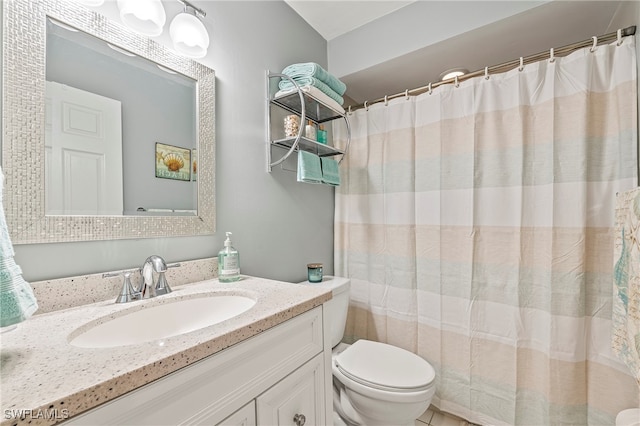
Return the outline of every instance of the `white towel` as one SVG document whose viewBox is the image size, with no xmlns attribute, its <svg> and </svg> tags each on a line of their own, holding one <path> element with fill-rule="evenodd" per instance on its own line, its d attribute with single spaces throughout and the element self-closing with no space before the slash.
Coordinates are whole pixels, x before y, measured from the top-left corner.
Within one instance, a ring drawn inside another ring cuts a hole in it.
<svg viewBox="0 0 640 426">
<path fill-rule="evenodd" d="M 619 194 L 617 198 L 614 252 L 614 275 L 612 321 L 612 350 L 628 367 L 640 386 L 640 187 L 636 189 Z"/>
<path fill-rule="evenodd" d="M 321 91 L 315 87 L 311 86 L 301 86 L 300 89 L 304 92 L 308 93 L 312 96 L 326 105 L 330 107 L 341 114 L 344 114 L 345 112 L 344 108 L 339 104 Z M 275 98 L 291 94 L 291 93 L 296 91 L 296 89 L 288 89 L 286 90 L 281 90 L 276 93 L 274 97 Z"/>
<path fill-rule="evenodd" d="M 23 321 L 30 317 L 38 308 L 36 300 L 31 287 L 22 277 L 22 269 L 14 262 L 14 251 L 11 243 L 3 207 L 2 200 L 4 177 L 0 168 L 0 327 L 7 327 Z"/>
</svg>

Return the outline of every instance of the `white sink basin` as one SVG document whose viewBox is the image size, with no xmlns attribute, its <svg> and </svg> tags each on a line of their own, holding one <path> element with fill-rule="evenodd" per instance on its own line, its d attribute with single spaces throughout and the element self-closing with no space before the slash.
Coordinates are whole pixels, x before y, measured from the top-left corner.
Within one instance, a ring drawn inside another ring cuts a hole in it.
<svg viewBox="0 0 640 426">
<path fill-rule="evenodd" d="M 94 348 L 104 348 L 136 344 L 145 342 L 156 341 L 204 328 L 237 316 L 251 308 L 256 302 L 253 298 L 237 295 L 211 295 L 196 298 L 177 300 L 140 309 L 105 321 L 96 320 L 96 325 L 74 336 L 77 332 L 72 333 L 70 337 L 70 344 L 77 347 Z"/>
</svg>

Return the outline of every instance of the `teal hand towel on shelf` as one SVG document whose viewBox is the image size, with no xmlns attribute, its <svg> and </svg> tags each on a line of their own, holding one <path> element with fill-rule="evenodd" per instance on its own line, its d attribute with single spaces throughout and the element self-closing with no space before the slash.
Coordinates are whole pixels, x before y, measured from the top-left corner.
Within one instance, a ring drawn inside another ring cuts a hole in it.
<svg viewBox="0 0 640 426">
<path fill-rule="evenodd" d="M 11 243 L 3 207 L 2 202 L 2 194 L 3 190 L 4 176 L 0 169 L 0 327 L 7 327 L 23 321 L 30 317 L 38 308 L 37 302 L 30 285 L 22 278 L 22 269 L 14 262 L 14 251 Z"/>
<path fill-rule="evenodd" d="M 321 81 L 313 77 L 295 77 L 294 80 L 298 86 L 304 87 L 308 86 L 315 87 L 335 101 L 340 105 L 344 105 L 344 101 L 343 97 L 333 90 L 327 85 Z M 286 79 L 281 79 L 278 87 L 282 90 L 289 90 L 295 87 L 292 82 Z"/>
<path fill-rule="evenodd" d="M 298 63 L 287 66 L 281 73 L 284 74 L 295 79 L 296 78 L 313 77 L 323 82 L 339 95 L 342 96 L 346 90 L 346 85 L 337 78 L 325 70 L 317 63 Z"/>
<path fill-rule="evenodd" d="M 313 183 L 316 184 L 322 183 L 322 173 L 320 159 L 317 155 L 301 150 L 298 153 L 297 182 Z"/>
<path fill-rule="evenodd" d="M 322 170 L 322 182 L 329 185 L 336 186 L 340 186 L 340 180 L 339 165 L 337 161 L 331 158 L 326 158 L 321 158 Z"/>
</svg>

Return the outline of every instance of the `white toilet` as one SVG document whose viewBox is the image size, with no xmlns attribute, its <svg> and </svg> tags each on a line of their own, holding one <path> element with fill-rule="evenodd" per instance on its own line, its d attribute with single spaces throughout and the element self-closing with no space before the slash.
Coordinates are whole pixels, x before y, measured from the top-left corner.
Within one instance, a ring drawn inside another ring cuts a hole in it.
<svg viewBox="0 0 640 426">
<path fill-rule="evenodd" d="M 321 286 L 332 289 L 332 299 L 326 304 L 328 317 L 331 323 L 332 364 L 334 388 L 334 423 L 342 425 L 414 425 L 414 421 L 428 408 L 435 392 L 435 371 L 429 363 L 417 355 L 403 349 L 387 344 L 365 340 L 359 340 L 351 345 L 340 343 L 343 337 L 349 301 L 350 279 L 326 276 L 321 283 L 303 283 L 307 285 Z"/>
</svg>

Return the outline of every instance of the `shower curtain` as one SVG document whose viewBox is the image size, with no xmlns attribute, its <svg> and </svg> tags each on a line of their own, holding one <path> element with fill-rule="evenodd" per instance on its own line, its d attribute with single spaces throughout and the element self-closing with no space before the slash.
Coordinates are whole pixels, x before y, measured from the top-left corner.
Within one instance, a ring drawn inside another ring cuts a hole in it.
<svg viewBox="0 0 640 426">
<path fill-rule="evenodd" d="M 480 424 L 543 425 L 612 425 L 617 411 L 639 406 L 638 385 L 610 349 L 612 302 L 613 237 L 615 194 L 637 186 L 637 103 L 635 43 L 632 36 L 622 42 L 576 51 L 569 56 L 546 60 L 504 73 L 441 86 L 416 97 L 398 98 L 351 114 L 352 142 L 341 168 L 342 185 L 336 190 L 335 227 L 335 274 L 351 278 L 352 286 L 346 340 L 363 338 L 390 343 L 417 353 L 431 363 L 437 371 L 435 407 Z M 345 145 L 346 131 L 344 124 L 334 129 L 337 145 Z"/>
</svg>

